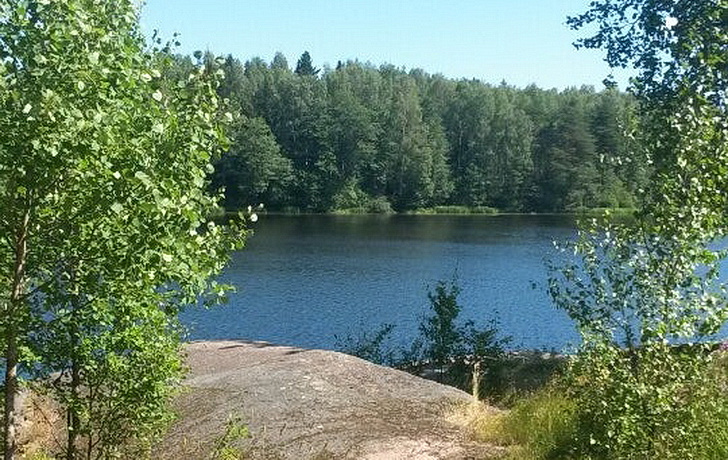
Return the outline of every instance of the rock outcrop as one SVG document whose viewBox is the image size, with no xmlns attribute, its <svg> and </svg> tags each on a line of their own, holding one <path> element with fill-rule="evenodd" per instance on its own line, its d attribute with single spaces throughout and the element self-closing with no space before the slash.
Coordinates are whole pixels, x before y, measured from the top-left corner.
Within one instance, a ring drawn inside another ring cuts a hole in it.
<svg viewBox="0 0 728 460">
<path fill-rule="evenodd" d="M 282 459 L 477 459 L 493 457 L 501 453 L 498 448 L 473 441 L 463 427 L 452 421 L 450 415 L 471 403 L 471 396 L 459 390 L 336 352 L 276 346 L 264 343 L 236 341 L 209 341 L 189 343 L 186 350 L 190 373 L 185 383 L 186 388 L 175 402 L 180 416 L 155 454 L 156 459 L 206 459 L 220 446 L 231 420 L 246 425 L 251 437 L 223 439 L 246 454 L 245 458 Z"/>
</svg>

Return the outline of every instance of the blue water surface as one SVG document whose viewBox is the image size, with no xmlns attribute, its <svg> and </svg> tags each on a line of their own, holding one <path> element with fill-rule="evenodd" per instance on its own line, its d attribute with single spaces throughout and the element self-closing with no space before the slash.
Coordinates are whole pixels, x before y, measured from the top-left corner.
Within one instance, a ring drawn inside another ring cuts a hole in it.
<svg viewBox="0 0 728 460">
<path fill-rule="evenodd" d="M 461 287 L 462 317 L 482 325 L 491 318 L 498 318 L 503 335 L 512 335 L 512 348 L 563 349 L 578 340 L 573 325 L 564 312 L 555 309 L 546 292 L 546 259 L 555 256 L 553 242 L 573 239 L 575 232 L 574 218 L 560 216 L 399 216 L 278 216 L 262 216 L 244 250 L 236 253 L 220 279 L 239 287 L 225 306 L 209 309 L 191 309 L 182 314 L 182 321 L 190 327 L 190 340 L 234 338 L 269 341 L 277 344 L 334 349 L 337 344 L 336 338 L 376 329 L 383 323 L 396 324 L 392 338 L 395 344 L 406 346 L 415 338 L 420 319 L 428 313 L 427 290 L 437 282 L 457 276 Z"/>
</svg>

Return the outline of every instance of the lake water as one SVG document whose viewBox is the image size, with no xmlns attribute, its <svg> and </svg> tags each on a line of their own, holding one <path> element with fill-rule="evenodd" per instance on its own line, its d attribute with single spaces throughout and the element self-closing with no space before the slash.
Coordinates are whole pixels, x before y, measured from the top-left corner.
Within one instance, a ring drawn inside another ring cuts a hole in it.
<svg viewBox="0 0 728 460">
<path fill-rule="evenodd" d="M 561 349 L 578 341 L 573 325 L 563 312 L 555 309 L 546 292 L 545 260 L 556 255 L 552 242 L 570 240 L 575 234 L 573 218 L 557 216 L 262 216 L 244 251 L 237 252 L 221 277 L 222 281 L 235 284 L 239 291 L 231 295 L 227 305 L 208 310 L 192 309 L 182 315 L 183 322 L 191 328 L 190 339 L 244 338 L 305 347 L 336 348 L 336 338 L 378 328 L 383 323 L 395 324 L 393 341 L 406 346 L 416 335 L 420 319 L 428 312 L 427 289 L 440 280 L 450 280 L 456 273 L 461 287 L 462 317 L 480 324 L 491 318 L 498 318 L 502 332 L 513 337 L 512 347 Z"/>
</svg>

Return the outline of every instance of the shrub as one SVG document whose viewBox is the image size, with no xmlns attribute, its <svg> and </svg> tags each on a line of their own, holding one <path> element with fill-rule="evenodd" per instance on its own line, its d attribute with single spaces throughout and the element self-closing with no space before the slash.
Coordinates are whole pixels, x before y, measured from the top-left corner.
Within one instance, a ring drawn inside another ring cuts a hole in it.
<svg viewBox="0 0 728 460">
<path fill-rule="evenodd" d="M 350 179 L 342 186 L 332 198 L 332 207 L 334 210 L 357 209 L 366 207 L 367 203 L 370 199 L 368 195 L 361 190 L 356 180 Z"/>
<path fill-rule="evenodd" d="M 391 324 L 382 324 L 379 329 L 374 332 L 365 332 L 356 337 L 349 334 L 341 338 L 335 335 L 336 349 L 344 353 L 361 358 L 376 364 L 387 365 L 395 365 L 397 362 L 396 351 L 390 347 L 385 347 L 384 342 L 390 337 L 395 325 Z"/>
<path fill-rule="evenodd" d="M 391 324 L 384 324 L 375 332 L 365 332 L 356 337 L 349 334 L 342 338 L 335 336 L 337 349 L 341 351 L 376 363 L 400 368 L 416 375 L 424 376 L 468 391 L 472 390 L 474 369 L 478 372 L 478 381 L 483 382 L 480 376 L 493 374 L 505 356 L 504 348 L 511 338 L 499 336 L 497 320 L 491 320 L 485 328 L 477 328 L 472 321 L 459 322 L 458 318 L 462 308 L 457 299 L 461 289 L 454 280 L 449 282 L 439 281 L 433 290 L 428 293 L 431 315 L 422 319 L 419 328 L 420 334 L 409 349 L 394 348 L 386 344 L 395 326 Z M 478 395 L 488 388 L 496 388 L 489 380 L 487 384 L 478 386 Z"/>
<path fill-rule="evenodd" d="M 507 354 L 504 358 L 490 366 L 488 376 L 481 384 L 481 393 L 487 395 L 490 402 L 494 403 L 501 407 L 511 407 L 525 396 L 529 395 L 544 387 L 555 378 L 561 375 L 567 363 L 567 357 L 554 352 L 534 351 L 521 351 Z"/>
<path fill-rule="evenodd" d="M 570 374 L 572 391 L 579 404 L 578 416 L 581 429 L 577 437 L 580 455 L 598 458 L 692 459 L 728 459 L 728 402 L 725 357 L 709 351 L 707 345 L 686 347 L 652 343 L 636 350 L 629 350 L 601 345 L 585 350 L 574 362 Z"/>
<path fill-rule="evenodd" d="M 577 459 L 679 459 L 714 460 L 728 458 L 728 353 L 722 350 L 711 352 L 705 347 L 677 347 L 666 345 L 662 350 L 639 350 L 643 355 L 637 361 L 623 350 L 599 348 L 590 350 L 595 356 L 580 355 L 573 358 L 569 373 L 530 395 L 517 401 L 509 412 L 491 413 L 479 420 L 475 427 L 477 436 L 487 442 L 510 447 L 508 458 L 522 460 Z M 675 372 L 676 367 L 693 362 L 698 354 L 705 365 L 691 382 L 684 379 L 685 369 Z M 642 378 L 660 380 L 660 385 L 636 384 L 629 370 L 632 362 L 639 362 L 647 375 Z"/>
<path fill-rule="evenodd" d="M 494 215 L 499 213 L 499 209 L 485 206 L 473 206 L 451 205 L 441 205 L 427 208 L 419 208 L 413 211 L 414 214 L 447 214 L 451 215 L 468 214 L 483 214 Z"/>
<path fill-rule="evenodd" d="M 578 260 L 567 263 L 551 276 L 550 289 L 555 302 L 575 320 L 583 342 L 579 352 L 566 373 L 571 396 L 577 401 L 579 426 L 575 451 L 578 458 L 697 459 L 727 458 L 714 452 L 724 452 L 728 411 L 724 365 L 705 340 L 719 331 L 725 312 L 721 291 L 716 285 L 718 259 L 707 254 L 700 245 L 685 243 L 681 235 L 669 240 L 660 235 L 645 233 L 643 228 L 606 224 L 583 233 L 575 247 Z"/>
<path fill-rule="evenodd" d="M 386 214 L 390 214 L 394 212 L 390 203 L 386 198 L 387 197 L 379 196 L 381 197 L 371 198 L 367 204 L 367 208 L 370 213 Z"/>
<path fill-rule="evenodd" d="M 461 324 L 457 321 L 462 308 L 457 299 L 461 290 L 455 279 L 449 282 L 439 281 L 433 290 L 428 293 L 431 315 L 423 318 L 419 326 L 420 336 L 415 342 L 407 358 L 412 362 L 419 363 L 420 371 L 423 365 L 434 369 L 436 380 L 464 389 L 472 389 L 474 370 L 478 373 L 477 380 L 481 381 L 480 376 L 489 374 L 505 355 L 505 347 L 510 341 L 511 337 L 500 337 L 496 320 L 492 319 L 485 328 L 480 329 L 470 320 Z M 479 395 L 482 388 L 477 388 Z"/>
</svg>

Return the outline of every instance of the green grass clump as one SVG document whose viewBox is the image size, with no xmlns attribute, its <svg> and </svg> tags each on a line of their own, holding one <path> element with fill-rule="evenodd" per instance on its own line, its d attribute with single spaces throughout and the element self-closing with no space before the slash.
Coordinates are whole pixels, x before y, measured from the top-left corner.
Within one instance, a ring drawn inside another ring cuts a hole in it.
<svg viewBox="0 0 728 460">
<path fill-rule="evenodd" d="M 239 442 L 250 437 L 250 434 L 247 426 L 240 417 L 234 416 L 230 416 L 225 425 L 225 432 L 215 440 L 215 448 L 213 454 L 214 460 L 241 460 L 245 458 L 245 454 L 239 445 Z"/>
<path fill-rule="evenodd" d="M 482 417 L 475 426 L 476 436 L 486 442 L 509 447 L 507 459 L 518 460 L 544 460 L 569 458 L 573 441 L 577 428 L 577 416 L 576 403 L 557 387 L 550 385 L 515 403 L 511 411 L 492 414 Z"/>
<path fill-rule="evenodd" d="M 448 205 L 441 206 L 437 206 L 426 208 L 421 208 L 408 212 L 408 214 L 425 215 L 439 214 L 450 215 L 458 215 L 479 214 L 494 215 L 499 213 L 498 209 L 492 207 L 482 206 L 470 206 Z"/>
</svg>

